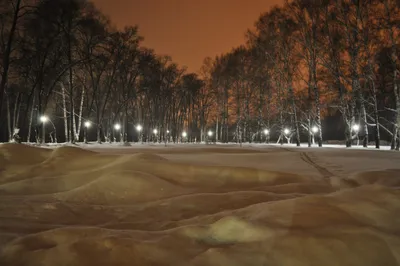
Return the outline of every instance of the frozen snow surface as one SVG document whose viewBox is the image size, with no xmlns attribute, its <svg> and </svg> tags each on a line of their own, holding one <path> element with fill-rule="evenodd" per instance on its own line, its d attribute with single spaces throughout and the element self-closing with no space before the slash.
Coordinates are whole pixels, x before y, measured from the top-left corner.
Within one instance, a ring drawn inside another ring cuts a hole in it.
<svg viewBox="0 0 400 266">
<path fill-rule="evenodd" d="M 119 143 L 47 144 L 43 146 L 19 144 L 0 144 L 0 265 L 36 266 L 65 265 L 89 266 L 94 265 L 178 265 L 281 266 L 336 265 L 353 266 L 400 265 L 400 153 L 385 147 L 378 150 L 356 146 L 348 149 L 338 145 L 326 145 L 322 148 L 292 145 L 260 144 L 213 144 L 133 143 L 127 147 Z"/>
</svg>

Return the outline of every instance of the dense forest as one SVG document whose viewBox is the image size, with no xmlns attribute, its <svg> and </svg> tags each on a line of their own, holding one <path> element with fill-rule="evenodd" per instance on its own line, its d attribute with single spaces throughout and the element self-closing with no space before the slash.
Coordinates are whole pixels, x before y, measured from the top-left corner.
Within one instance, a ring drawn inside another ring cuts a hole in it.
<svg viewBox="0 0 400 266">
<path fill-rule="evenodd" d="M 400 80 L 399 76 L 400 32 L 400 0 L 293 0 L 272 9 L 255 18 L 255 27 L 246 33 L 243 45 L 214 58 L 206 58 L 199 73 L 191 73 L 174 63 L 170 57 L 157 55 L 154 51 L 143 46 L 138 27 L 128 27 L 119 31 L 92 3 L 82 0 L 0 0 L 1 31 L 0 36 L 0 141 L 11 141 L 16 131 L 23 141 L 38 142 L 119 141 L 123 143 L 134 141 L 205 141 L 210 139 L 220 142 L 293 142 L 298 144 L 302 141 L 322 146 L 329 129 L 341 130 L 335 139 L 344 139 L 347 147 L 358 141 L 366 147 L 372 140 L 378 149 L 381 139 L 390 141 L 393 149 L 400 149 Z"/>
</svg>

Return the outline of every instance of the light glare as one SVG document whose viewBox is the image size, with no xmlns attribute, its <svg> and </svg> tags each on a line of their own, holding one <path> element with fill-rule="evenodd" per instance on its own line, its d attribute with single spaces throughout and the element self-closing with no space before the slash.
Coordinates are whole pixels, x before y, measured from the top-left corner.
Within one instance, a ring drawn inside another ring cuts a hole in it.
<svg viewBox="0 0 400 266">
<path fill-rule="evenodd" d="M 84 124 L 85 127 L 88 128 L 92 125 L 91 124 L 89 121 L 86 121 Z"/>
<path fill-rule="evenodd" d="M 269 134 L 269 130 L 267 129 L 265 129 L 264 132 L 265 135 L 268 135 Z"/>
<path fill-rule="evenodd" d="M 142 126 L 141 125 L 137 125 L 136 128 L 136 130 L 140 132 L 142 130 Z"/>
<path fill-rule="evenodd" d="M 113 127 L 117 130 L 120 130 L 121 126 L 120 124 L 117 124 Z"/>
<path fill-rule="evenodd" d="M 360 127 L 358 124 L 354 124 L 356 125 L 353 125 L 353 130 L 355 131 L 359 131 Z"/>
<path fill-rule="evenodd" d="M 182 133 L 182 137 L 187 137 L 187 133 L 185 131 Z"/>
<path fill-rule="evenodd" d="M 207 131 L 209 132 L 207 133 L 210 138 L 213 134 L 214 133 L 210 130 L 211 131 Z"/>
<path fill-rule="evenodd" d="M 48 118 L 48 117 L 43 115 L 43 116 L 40 117 L 40 121 L 44 123 L 47 122 Z"/>
<path fill-rule="evenodd" d="M 313 128 L 312 126 L 312 131 L 313 133 L 317 133 L 318 131 L 318 127 L 314 126 Z"/>
<path fill-rule="evenodd" d="M 286 128 L 285 130 L 284 128 L 284 134 L 288 135 L 290 132 L 290 130 Z"/>
</svg>

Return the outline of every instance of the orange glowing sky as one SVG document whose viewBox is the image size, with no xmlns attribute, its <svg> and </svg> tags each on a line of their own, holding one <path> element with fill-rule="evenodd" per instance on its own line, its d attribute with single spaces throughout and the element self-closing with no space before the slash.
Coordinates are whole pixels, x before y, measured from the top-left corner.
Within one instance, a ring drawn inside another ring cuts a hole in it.
<svg viewBox="0 0 400 266">
<path fill-rule="evenodd" d="M 182 66 L 187 66 L 190 71 L 198 71 L 204 58 L 208 56 L 213 57 L 227 51 L 234 47 L 244 43 L 244 35 L 247 29 L 253 26 L 259 15 L 275 5 L 283 2 L 283 0 L 92 0 L 99 9 L 110 18 L 114 25 L 121 28 L 127 25 L 139 25 L 140 34 L 145 37 L 144 45 L 155 50 L 159 54 L 169 54 L 175 62 Z"/>
</svg>

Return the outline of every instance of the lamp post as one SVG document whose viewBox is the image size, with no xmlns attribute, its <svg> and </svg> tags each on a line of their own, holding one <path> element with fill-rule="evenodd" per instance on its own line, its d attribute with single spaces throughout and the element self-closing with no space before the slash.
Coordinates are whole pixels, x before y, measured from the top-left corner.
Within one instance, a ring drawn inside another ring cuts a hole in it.
<svg viewBox="0 0 400 266">
<path fill-rule="evenodd" d="M 166 148 L 167 146 L 167 142 L 169 139 L 169 135 L 170 131 L 168 130 L 164 131 L 166 132 L 164 136 L 164 142 Z"/>
<path fill-rule="evenodd" d="M 359 134 L 360 126 L 358 124 L 354 124 L 352 127 L 352 128 L 356 135 L 357 141 L 357 147 L 359 144 Z"/>
<path fill-rule="evenodd" d="M 206 142 L 208 145 L 209 140 L 212 139 L 213 133 L 210 129 L 207 133 L 207 142 Z"/>
<path fill-rule="evenodd" d="M 45 142 L 45 125 L 48 120 L 48 117 L 44 115 L 43 114 L 40 118 L 40 120 L 42 123 L 42 139 L 41 143 L 44 144 Z"/>
<path fill-rule="evenodd" d="M 153 130 L 154 138 L 154 143 L 158 142 L 157 141 L 157 138 L 158 130 L 156 129 Z"/>
<path fill-rule="evenodd" d="M 141 132 L 143 128 L 140 124 L 136 126 L 136 130 L 137 130 L 139 134 L 139 138 L 138 141 L 140 141 L 143 145 L 143 142 Z"/>
<path fill-rule="evenodd" d="M 89 127 L 90 129 L 91 123 L 90 121 L 85 121 L 84 126 L 84 143 L 86 144 L 88 143 L 87 138 L 87 133 Z"/>
<path fill-rule="evenodd" d="M 115 130 L 119 132 L 121 128 L 121 125 L 119 124 L 115 124 L 114 127 Z M 116 138 L 114 136 L 114 142 L 116 142 Z"/>
<path fill-rule="evenodd" d="M 182 133 L 182 142 L 183 142 L 185 138 L 186 140 L 187 134 L 187 133 L 188 132 L 184 131 Z"/>
<path fill-rule="evenodd" d="M 269 143 L 269 132 L 270 134 L 269 129 L 264 129 L 265 139 L 266 137 L 266 143 Z"/>
<path fill-rule="evenodd" d="M 319 130 L 317 126 L 313 126 L 311 130 L 312 132 L 312 143 L 315 144 L 315 135 Z"/>
<path fill-rule="evenodd" d="M 290 134 L 290 130 L 287 128 L 285 128 L 283 132 L 284 134 L 284 136 L 287 140 L 288 145 L 290 142 L 290 136 L 287 136 Z M 283 143 L 284 142 L 280 143 L 283 144 Z"/>
</svg>

